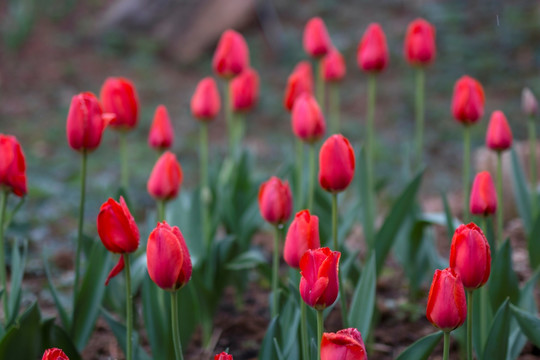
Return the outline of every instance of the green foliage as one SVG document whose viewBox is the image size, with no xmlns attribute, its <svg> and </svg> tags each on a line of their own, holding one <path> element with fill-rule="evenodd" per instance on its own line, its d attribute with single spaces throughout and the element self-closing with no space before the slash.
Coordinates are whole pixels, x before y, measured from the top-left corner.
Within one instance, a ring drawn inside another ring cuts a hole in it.
<svg viewBox="0 0 540 360">
<path fill-rule="evenodd" d="M 509 330 L 511 317 L 510 306 L 509 300 L 507 299 L 502 304 L 496 313 L 494 317 L 493 323 L 482 355 L 482 359 L 487 360 L 505 360 L 507 355 L 508 347 Z"/>
<path fill-rule="evenodd" d="M 418 340 L 411 345 L 404 351 L 400 354 L 396 360 L 427 360 L 435 348 L 439 343 L 443 337 L 443 333 L 444 332 L 441 331 L 428 335 Z"/>
<path fill-rule="evenodd" d="M 350 326 L 358 329 L 364 338 L 369 338 L 372 322 L 373 315 L 375 308 L 376 282 L 376 271 L 375 254 L 372 254 L 362 270 L 360 281 L 357 283 L 351 303 L 348 315 L 348 322 Z"/>
</svg>

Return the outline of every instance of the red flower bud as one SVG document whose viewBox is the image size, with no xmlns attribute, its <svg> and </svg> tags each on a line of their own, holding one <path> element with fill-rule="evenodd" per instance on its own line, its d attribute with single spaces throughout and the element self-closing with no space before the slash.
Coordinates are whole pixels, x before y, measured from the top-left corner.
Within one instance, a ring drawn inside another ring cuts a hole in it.
<svg viewBox="0 0 540 360">
<path fill-rule="evenodd" d="M 322 67 L 323 77 L 326 82 L 338 82 L 342 80 L 346 74 L 346 66 L 345 61 L 341 53 L 337 49 L 333 49 L 322 59 Z"/>
<path fill-rule="evenodd" d="M 318 310 L 321 310 L 333 304 L 337 297 L 339 290 L 338 277 L 340 252 L 336 251 L 331 251 L 328 247 L 311 250 L 307 250 L 302 257 L 300 262 L 301 278 L 299 288 L 302 299 L 308 305 Z"/>
<path fill-rule="evenodd" d="M 319 228 L 319 220 L 317 216 L 310 214 L 309 210 L 303 210 L 298 212 L 290 225 L 286 236 L 283 256 L 288 265 L 294 268 L 300 268 L 300 261 L 304 253 L 309 249 L 316 249 L 320 247 Z"/>
<path fill-rule="evenodd" d="M 385 35 L 381 27 L 378 23 L 371 23 L 368 27 L 361 40 L 358 46 L 357 53 L 357 59 L 358 65 L 364 72 L 379 72 L 384 70 L 388 63 L 389 58 L 387 44 Z"/>
<path fill-rule="evenodd" d="M 487 216 L 495 213 L 497 208 L 497 199 L 495 187 L 490 172 L 484 171 L 477 174 L 474 180 L 470 197 L 470 210 L 471 214 L 476 215 Z"/>
<path fill-rule="evenodd" d="M 323 114 L 315 98 L 309 94 L 305 93 L 298 97 L 294 104 L 292 112 L 292 129 L 294 134 L 300 139 L 305 142 L 312 144 L 322 138 L 326 130 L 326 126 Z"/>
<path fill-rule="evenodd" d="M 194 117 L 202 121 L 211 121 L 216 117 L 220 110 L 221 104 L 220 97 L 216 83 L 214 79 L 210 77 L 206 77 L 199 82 L 191 99 L 191 112 Z"/>
<path fill-rule="evenodd" d="M 291 111 L 293 107 L 295 101 L 301 94 L 305 93 L 312 94 L 313 92 L 313 73 L 312 68 L 310 63 L 306 61 L 302 61 L 298 63 L 289 77 L 287 82 L 287 86 L 285 92 L 284 101 L 284 105 L 287 110 Z"/>
<path fill-rule="evenodd" d="M 329 52 L 332 47 L 331 40 L 327 31 L 324 21 L 319 17 L 314 17 L 309 20 L 306 25 L 304 30 L 303 37 L 303 47 L 307 54 L 313 57 L 318 57 L 323 56 Z"/>
<path fill-rule="evenodd" d="M 12 192 L 17 196 L 21 197 L 27 193 L 26 172 L 25 158 L 20 145 L 14 136 L 0 134 L 0 190 L 8 190 Z"/>
<path fill-rule="evenodd" d="M 428 298 L 426 314 L 428 320 L 436 327 L 446 332 L 451 331 L 462 325 L 467 317 L 467 307 L 464 288 L 459 275 L 450 268 L 442 270 L 438 269 L 435 271 Z"/>
<path fill-rule="evenodd" d="M 341 330 L 336 333 L 323 333 L 321 345 L 321 360 L 367 360 L 367 353 L 360 332 L 354 328 L 350 328 Z"/>
<path fill-rule="evenodd" d="M 114 114 L 115 116 L 109 124 L 112 128 L 120 130 L 127 130 L 132 129 L 137 125 L 139 108 L 139 102 L 135 87 L 131 81 L 125 78 L 119 77 L 108 77 L 101 88 L 100 97 L 104 112 Z"/>
<path fill-rule="evenodd" d="M 176 197 L 180 189 L 183 177 L 182 169 L 176 157 L 176 155 L 169 151 L 164 152 L 155 164 L 147 183 L 147 191 L 153 198 L 166 201 Z"/>
<path fill-rule="evenodd" d="M 430 64 L 436 58 L 436 51 L 435 36 L 436 32 L 434 26 L 425 20 L 420 18 L 418 18 L 409 24 L 406 34 L 404 46 L 404 54 L 407 61 L 414 66 L 422 66 Z"/>
<path fill-rule="evenodd" d="M 149 134 L 148 141 L 149 146 L 157 150 L 162 150 L 170 148 L 172 146 L 174 139 L 174 132 L 170 118 L 167 109 L 164 105 L 160 105 L 156 108 L 153 120 L 150 130 Z"/>
<path fill-rule="evenodd" d="M 536 116 L 538 113 L 538 103 L 535 96 L 529 88 L 524 88 L 522 92 L 522 110 L 526 115 L 531 116 Z"/>
<path fill-rule="evenodd" d="M 97 148 L 100 144 L 103 132 L 106 126 L 101 107 L 99 102 L 95 95 L 89 92 L 86 92 L 73 96 L 67 118 L 66 131 L 68 143 L 71 148 L 77 151 L 91 151 Z"/>
<path fill-rule="evenodd" d="M 252 68 L 248 68 L 230 82 L 231 104 L 231 108 L 236 112 L 246 112 L 252 109 L 258 101 L 259 95 L 259 77 L 256 71 Z"/>
<path fill-rule="evenodd" d="M 45 351 L 43 355 L 42 360 L 69 360 L 68 356 L 60 349 L 58 348 L 52 348 L 45 350 Z"/>
<path fill-rule="evenodd" d="M 233 360 L 233 356 L 229 354 L 225 353 L 227 352 L 223 352 L 214 356 L 214 360 Z"/>
<path fill-rule="evenodd" d="M 320 150 L 319 157 L 319 182 L 321 187 L 328 192 L 337 193 L 346 189 L 353 179 L 355 166 L 355 158 L 354 151 L 347 138 L 339 134 L 335 134 L 328 138 L 323 144 Z"/>
<path fill-rule="evenodd" d="M 455 119 L 465 125 L 477 123 L 483 115 L 485 100 L 484 91 L 482 85 L 475 79 L 466 75 L 459 78 L 454 87 L 452 103 L 452 113 Z"/>
<path fill-rule="evenodd" d="M 213 58 L 212 65 L 214 71 L 217 75 L 228 79 L 243 72 L 249 65 L 249 50 L 246 42 L 243 36 L 238 32 L 229 29 L 222 34 Z"/>
<path fill-rule="evenodd" d="M 192 272 L 192 266 L 189 252 L 183 236 L 178 227 L 171 227 L 167 222 L 163 221 L 162 223 L 158 223 L 157 227 L 153 230 L 149 236 L 147 246 L 147 265 L 149 276 L 160 288 L 170 291 L 175 291 L 181 288 L 190 280 Z"/>
<path fill-rule="evenodd" d="M 259 210 L 263 218 L 270 223 L 275 225 L 285 223 L 290 217 L 292 210 L 292 196 L 288 181 L 283 181 L 274 176 L 267 181 L 261 184 L 258 195 Z"/>
<path fill-rule="evenodd" d="M 488 127 L 486 135 L 486 146 L 491 149 L 495 151 L 502 151 L 506 150 L 510 148 L 512 144 L 513 138 L 511 130 L 507 120 L 503 112 L 498 110 L 492 113 Z"/>
</svg>

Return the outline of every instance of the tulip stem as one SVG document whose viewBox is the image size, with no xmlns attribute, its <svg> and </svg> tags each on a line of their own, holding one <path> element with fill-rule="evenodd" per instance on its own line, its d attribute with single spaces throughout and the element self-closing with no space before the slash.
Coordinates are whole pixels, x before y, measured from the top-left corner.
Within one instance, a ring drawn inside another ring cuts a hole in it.
<svg viewBox="0 0 540 360">
<path fill-rule="evenodd" d="M 181 343 L 179 328 L 178 309 L 178 304 L 177 295 L 178 291 L 172 291 L 171 294 L 171 306 L 172 328 L 172 332 L 175 354 L 177 360 L 183 360 L 182 348 Z"/>
<path fill-rule="evenodd" d="M 324 114 L 325 104 L 325 83 L 323 77 L 323 70 L 322 72 L 323 63 L 322 56 L 318 61 L 317 68 L 317 74 L 316 79 L 317 83 L 316 85 L 317 101 L 320 107 L 322 113 Z"/>
<path fill-rule="evenodd" d="M 166 204 L 167 203 L 163 200 L 157 200 L 157 221 L 160 222 L 165 221 L 166 213 L 166 208 L 165 210 Z"/>
<path fill-rule="evenodd" d="M 425 72 L 423 67 L 417 67 L 416 72 L 416 81 L 415 106 L 416 118 L 415 139 L 417 162 L 417 166 L 420 167 L 423 161 L 422 159 L 423 151 L 423 133 L 425 118 L 424 99 L 425 89 Z"/>
<path fill-rule="evenodd" d="M 0 193 L 1 200 L 0 198 L 0 275 L 3 292 L 2 293 L 3 299 L 5 322 L 6 326 L 9 318 L 7 282 L 6 268 L 5 263 L 5 252 L 4 229 L 4 224 L 6 213 L 7 204 L 7 200 L 9 193 L 6 189 Z"/>
<path fill-rule="evenodd" d="M 366 164 L 367 194 L 365 201 L 367 210 L 365 216 L 366 221 L 364 225 L 365 229 L 365 236 L 370 253 L 373 249 L 374 245 L 373 243 L 374 221 L 375 211 L 373 197 L 374 188 L 373 179 L 373 159 L 374 137 L 374 124 L 376 95 L 376 74 L 368 74 L 368 96 L 367 113 L 366 136 Z"/>
<path fill-rule="evenodd" d="M 528 125 L 529 144 L 530 150 L 529 159 L 530 171 L 531 193 L 532 197 L 531 206 L 532 213 L 534 218 L 536 217 L 537 197 L 537 190 L 536 192 L 537 184 L 537 180 L 536 157 L 536 132 L 535 128 L 534 117 L 530 115 Z"/>
<path fill-rule="evenodd" d="M 201 210 L 203 242 L 207 251 L 210 246 L 210 236 L 209 213 L 210 194 L 208 175 L 208 126 L 207 122 L 201 122 L 200 133 L 200 150 L 199 154 L 200 158 L 200 176 L 201 186 L 200 190 Z"/>
<path fill-rule="evenodd" d="M 315 177 L 315 144 L 310 144 L 309 149 L 309 168 L 308 191 L 308 209 L 313 212 L 313 205 L 314 195 L 315 187 L 314 189 Z"/>
<path fill-rule="evenodd" d="M 469 217 L 469 207 L 468 207 L 470 195 L 470 188 L 469 184 L 470 176 L 470 150 L 471 146 L 470 131 L 470 126 L 465 124 L 463 135 L 464 139 L 463 178 L 463 202 L 464 206 L 463 215 L 463 221 L 467 224 Z"/>
<path fill-rule="evenodd" d="M 307 330 L 308 325 L 307 322 L 307 308 L 306 303 L 302 300 L 300 301 L 301 313 L 301 332 L 302 350 L 303 356 L 301 357 L 305 360 L 309 360 L 309 356 L 308 352 L 309 346 Z"/>
<path fill-rule="evenodd" d="M 497 242 L 502 244 L 503 238 L 503 195 L 502 180 L 503 180 L 502 173 L 502 152 L 498 150 L 497 155 L 497 178 L 496 182 L 497 192 L 497 234 L 495 244 L 495 250 L 497 247 Z"/>
<path fill-rule="evenodd" d="M 87 152 L 85 149 L 82 151 L 81 174 L 81 180 L 80 184 L 81 188 L 80 201 L 79 212 L 78 227 L 78 231 L 76 247 L 75 270 L 75 276 L 73 292 L 73 306 L 75 306 L 75 300 L 77 296 L 77 292 L 79 287 L 80 275 L 81 251 L 82 247 L 85 204 L 86 183 L 87 163 Z"/>
<path fill-rule="evenodd" d="M 332 83 L 329 88 L 329 102 L 330 124 L 330 134 L 338 134 L 340 131 L 340 91 L 338 83 Z"/>
<path fill-rule="evenodd" d="M 449 358 L 450 339 L 450 332 L 446 332 L 445 330 L 444 335 L 444 345 L 443 356 L 443 360 L 448 360 Z"/>
<path fill-rule="evenodd" d="M 317 331 L 318 351 L 318 359 L 320 360 L 321 358 L 321 345 L 324 328 L 323 310 L 317 310 Z"/>
<path fill-rule="evenodd" d="M 229 139 L 229 153 L 232 159 L 234 154 L 235 146 L 235 138 L 234 123 L 231 103 L 232 101 L 232 93 L 230 87 L 230 80 L 226 80 L 225 85 L 225 97 L 226 95 L 225 104 L 225 117 Z"/>
<path fill-rule="evenodd" d="M 302 141 L 298 138 L 296 138 L 296 195 L 296 201 L 298 205 L 298 210 L 302 209 L 304 205 L 303 200 L 304 202 L 303 195 L 303 157 L 304 159 L 303 153 L 304 145 Z"/>
<path fill-rule="evenodd" d="M 467 294 L 467 358 L 468 360 L 472 360 L 473 359 L 472 352 L 472 334 L 473 312 L 473 290 L 466 290 Z"/>
<path fill-rule="evenodd" d="M 127 131 L 120 131 L 119 136 L 120 145 L 121 167 L 121 185 L 124 191 L 127 192 L 129 185 L 129 174 L 127 140 Z"/>
<path fill-rule="evenodd" d="M 340 251 L 338 240 L 338 202 L 337 193 L 332 193 L 332 225 L 333 245 L 334 251 Z M 345 288 L 343 284 L 342 275 L 340 271 L 338 274 L 339 287 L 342 322 L 343 328 L 348 328 L 347 313 L 347 304 L 345 294 Z"/>
<path fill-rule="evenodd" d="M 280 229 L 278 224 L 273 228 L 275 229 L 274 244 L 273 259 L 272 282 L 272 294 L 273 298 L 271 310 L 271 316 L 273 320 L 278 314 L 278 307 L 279 299 L 278 288 L 279 266 L 279 253 L 280 233 Z"/>
<path fill-rule="evenodd" d="M 233 116 L 233 124 L 234 138 L 233 142 L 234 150 L 234 155 L 239 157 L 243 137 L 245 132 L 245 117 L 243 113 L 239 112 L 235 112 L 232 116 Z"/>
<path fill-rule="evenodd" d="M 132 354 L 133 344 L 133 337 L 132 333 L 133 329 L 133 311 L 131 283 L 130 264 L 129 254 L 127 253 L 121 254 L 124 258 L 124 266 L 126 286 L 126 360 L 132 360 L 133 358 Z"/>
</svg>

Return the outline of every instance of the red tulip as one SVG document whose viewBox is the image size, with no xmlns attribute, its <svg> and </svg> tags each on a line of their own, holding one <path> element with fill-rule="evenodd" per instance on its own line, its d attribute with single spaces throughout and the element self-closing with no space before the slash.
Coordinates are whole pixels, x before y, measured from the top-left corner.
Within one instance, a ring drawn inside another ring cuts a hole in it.
<svg viewBox="0 0 540 360">
<path fill-rule="evenodd" d="M 176 155 L 169 151 L 164 152 L 155 164 L 147 183 L 147 192 L 154 198 L 160 200 L 169 200 L 177 196 L 182 182 L 183 176 L 182 169 L 176 157 Z"/>
<path fill-rule="evenodd" d="M 302 257 L 300 263 L 301 277 L 299 289 L 303 301 L 308 305 L 318 310 L 322 310 L 327 307 L 332 305 L 336 300 L 339 290 L 338 277 L 340 252 L 336 251 L 331 251 L 328 247 L 311 250 L 307 250 Z"/>
<path fill-rule="evenodd" d="M 354 328 L 350 328 L 341 330 L 336 333 L 323 333 L 321 345 L 321 360 L 367 360 L 367 353 L 360 332 Z"/>
<path fill-rule="evenodd" d="M 486 143 L 487 147 L 495 151 L 502 151 L 506 150 L 510 148 L 512 144 L 513 138 L 511 130 L 507 120 L 503 112 L 497 110 L 492 113 L 488 127 L 486 135 Z"/>
<path fill-rule="evenodd" d="M 323 20 L 319 17 L 314 17 L 309 20 L 306 25 L 304 30 L 303 37 L 303 47 L 307 54 L 313 57 L 318 57 L 323 56 L 329 52 L 332 47 L 331 40 L 330 38 Z"/>
<path fill-rule="evenodd" d="M 456 230 L 452 239 L 450 254 L 450 267 L 459 275 L 466 290 L 473 290 L 482 286 L 487 282 L 490 274 L 491 261 L 490 246 L 485 236 L 480 228 L 472 222 L 467 225 L 460 225 Z"/>
<path fill-rule="evenodd" d="M 337 49 L 332 49 L 325 56 L 322 61 L 322 69 L 323 77 L 326 82 L 338 82 L 342 80 L 346 74 L 346 66 L 345 61 L 341 53 Z"/>
<path fill-rule="evenodd" d="M 215 80 L 210 77 L 206 77 L 199 82 L 191 99 L 191 112 L 194 117 L 202 121 L 210 121 L 214 119 L 220 111 L 221 106 L 220 95 Z"/>
<path fill-rule="evenodd" d="M 131 81 L 125 78 L 119 77 L 109 77 L 106 80 L 101 89 L 100 96 L 101 102 L 104 112 L 114 114 L 115 116 L 109 124 L 112 128 L 120 130 L 127 130 L 132 129 L 137 125 L 139 108 L 139 102 L 135 87 Z"/>
<path fill-rule="evenodd" d="M 405 38 L 404 49 L 405 58 L 412 66 L 422 66 L 430 64 L 436 58 L 436 54 L 435 33 L 436 35 L 435 27 L 424 19 L 418 18 L 409 24 Z"/>
<path fill-rule="evenodd" d="M 260 213 L 263 218 L 270 223 L 275 225 L 285 223 L 291 215 L 292 209 L 292 196 L 288 181 L 283 181 L 273 175 L 267 182 L 262 183 L 259 189 L 258 198 Z"/>
<path fill-rule="evenodd" d="M 474 180 L 470 198 L 470 210 L 471 214 L 476 215 L 487 216 L 495 213 L 497 208 L 497 199 L 495 187 L 490 172 L 484 171 L 477 174 Z"/>
<path fill-rule="evenodd" d="M 302 61 L 298 63 L 289 77 L 287 82 L 287 86 L 285 92 L 284 101 L 284 105 L 287 110 L 291 111 L 293 107 L 295 101 L 301 94 L 306 93 L 313 94 L 313 73 L 312 68 L 310 63 L 306 61 Z"/>
<path fill-rule="evenodd" d="M 385 35 L 381 27 L 378 23 L 371 23 L 368 27 L 361 40 L 358 46 L 357 53 L 357 59 L 358 65 L 364 72 L 379 72 L 384 70 L 388 63 L 389 58 L 387 44 Z"/>
<path fill-rule="evenodd" d="M 14 136 L 0 134 L 0 190 L 8 190 L 12 192 L 17 196 L 21 197 L 27 193 L 26 172 L 25 158 L 20 144 Z"/>
<path fill-rule="evenodd" d="M 452 112 L 455 119 L 465 125 L 477 123 L 483 115 L 485 100 L 484 91 L 482 85 L 475 79 L 466 75 L 459 78 L 454 87 L 452 103 Z"/>
<path fill-rule="evenodd" d="M 236 112 L 246 112 L 252 109 L 257 103 L 259 96 L 259 77 L 256 71 L 252 68 L 248 68 L 230 82 L 231 104 L 231 108 Z"/>
<path fill-rule="evenodd" d="M 73 96 L 67 118 L 66 131 L 68 143 L 70 147 L 77 151 L 91 151 L 97 148 L 101 141 L 102 135 L 107 123 L 104 119 L 100 103 L 93 93 L 89 92 L 86 92 Z"/>
<path fill-rule="evenodd" d="M 337 193 L 346 189 L 353 179 L 355 166 L 355 158 L 354 151 L 347 138 L 339 134 L 335 134 L 328 138 L 321 147 L 319 155 L 319 182 L 321 187 L 328 192 Z"/>
<path fill-rule="evenodd" d="M 45 350 L 45 351 L 43 355 L 42 360 L 69 360 L 68 356 L 60 349 L 58 348 L 52 348 Z"/>
<path fill-rule="evenodd" d="M 309 249 L 316 249 L 320 247 L 319 228 L 319 218 L 315 215 L 310 214 L 309 210 L 303 210 L 298 212 L 290 225 L 286 236 L 283 254 L 285 260 L 289 266 L 299 269 L 300 265 L 300 261 L 304 253 Z"/>
<path fill-rule="evenodd" d="M 223 33 L 220 39 L 212 61 L 212 66 L 215 73 L 220 76 L 228 79 L 243 72 L 247 68 L 249 67 L 249 50 L 246 42 L 243 36 L 238 32 L 229 29 Z"/>
<path fill-rule="evenodd" d="M 160 288 L 170 291 L 175 291 L 181 288 L 190 280 L 192 272 L 192 266 L 189 252 L 183 236 L 178 227 L 171 227 L 166 221 L 160 222 L 157 226 L 149 235 L 147 247 L 147 265 L 149 276 Z"/>
<path fill-rule="evenodd" d="M 428 320 L 436 327 L 446 332 L 452 331 L 463 324 L 467 316 L 467 307 L 464 288 L 459 275 L 450 268 L 442 270 L 436 269 L 430 289 L 428 298 L 426 314 Z"/>
<path fill-rule="evenodd" d="M 522 92 L 522 109 L 525 114 L 529 116 L 536 116 L 538 113 L 538 103 L 535 96 L 529 88 L 524 88 Z"/>
<path fill-rule="evenodd" d="M 326 130 L 326 126 L 323 114 L 315 98 L 311 94 L 304 93 L 298 97 L 294 104 L 292 112 L 292 129 L 294 134 L 300 139 L 305 142 L 312 144 L 322 138 Z"/>
<path fill-rule="evenodd" d="M 160 150 L 168 149 L 172 146 L 174 139 L 174 132 L 170 118 L 167 109 L 164 105 L 159 105 L 155 111 L 154 118 L 150 130 L 149 134 L 148 141 L 149 146 L 155 149 Z"/>
<path fill-rule="evenodd" d="M 214 360 L 233 360 L 233 356 L 229 354 L 225 353 L 227 352 L 223 352 L 214 356 Z"/>
</svg>

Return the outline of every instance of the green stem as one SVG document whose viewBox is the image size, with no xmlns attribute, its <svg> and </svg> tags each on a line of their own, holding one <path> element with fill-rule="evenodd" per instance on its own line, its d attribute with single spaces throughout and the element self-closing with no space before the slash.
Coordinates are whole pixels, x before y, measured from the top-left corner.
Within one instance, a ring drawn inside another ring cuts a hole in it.
<svg viewBox="0 0 540 360">
<path fill-rule="evenodd" d="M 423 153 L 423 137 L 425 110 L 424 111 L 425 83 L 425 73 L 423 67 L 417 67 L 416 72 L 416 81 L 415 104 L 416 121 L 415 136 L 415 142 L 417 161 L 417 166 L 420 167 L 423 161 L 422 159 Z"/>
<path fill-rule="evenodd" d="M 172 328 L 172 332 L 175 354 L 177 360 L 183 360 L 182 348 L 181 343 L 179 328 L 179 321 L 177 293 L 179 291 L 172 291 L 171 294 L 171 306 Z"/>
<path fill-rule="evenodd" d="M 332 193 L 332 225 L 333 245 L 334 251 L 341 251 L 339 247 L 338 240 L 338 204 L 337 193 Z M 345 288 L 343 284 L 342 274 L 339 271 L 338 275 L 340 298 L 341 312 L 343 328 L 348 328 L 347 313 L 347 305 L 345 293 Z"/>
<path fill-rule="evenodd" d="M 241 145 L 245 130 L 245 117 L 243 113 L 237 112 L 233 113 L 234 141 L 233 139 L 234 145 L 234 155 L 237 156 L 240 154 Z"/>
<path fill-rule="evenodd" d="M 340 93 L 339 84 L 335 83 L 331 83 L 329 90 L 329 102 L 330 124 L 330 134 L 336 134 L 340 132 Z"/>
<path fill-rule="evenodd" d="M 303 153 L 304 145 L 302 141 L 298 138 L 296 138 L 296 192 L 295 197 L 298 208 L 296 209 L 299 210 L 304 207 L 303 190 L 303 157 L 304 159 Z"/>
<path fill-rule="evenodd" d="M 374 147 L 374 122 L 376 98 L 376 74 L 369 74 L 368 79 L 368 96 L 367 113 L 366 136 L 366 164 L 367 193 L 366 202 L 367 208 L 365 230 L 365 234 L 370 253 L 374 245 L 373 242 L 374 222 L 375 210 L 373 197 L 374 189 L 373 159 Z"/>
<path fill-rule="evenodd" d="M 321 358 L 321 347 L 322 337 L 324 329 L 323 310 L 317 310 L 317 331 L 318 351 L 318 359 L 320 360 Z"/>
<path fill-rule="evenodd" d="M 537 198 L 537 194 L 536 190 L 537 182 L 536 156 L 536 132 L 535 128 L 534 117 L 530 116 L 528 123 L 528 129 L 530 152 L 529 158 L 530 172 L 531 191 L 532 197 L 531 206 L 532 212 L 534 219 L 536 216 Z"/>
<path fill-rule="evenodd" d="M 130 263 L 129 254 L 125 253 L 122 255 L 124 258 L 124 266 L 126 286 L 126 315 L 127 319 L 126 324 L 126 360 L 132 360 L 133 358 L 132 354 L 133 344 L 133 338 L 132 334 L 133 328 L 133 311 L 131 283 L 130 267 Z"/>
<path fill-rule="evenodd" d="M 309 149 L 309 168 L 308 191 L 308 209 L 313 212 L 313 203 L 314 195 L 315 187 L 314 189 L 315 179 L 315 144 L 310 144 Z"/>
<path fill-rule="evenodd" d="M 470 131 L 470 126 L 465 124 L 464 129 L 464 139 L 463 178 L 463 201 L 464 205 L 463 216 L 463 221 L 467 224 L 469 217 L 469 209 L 470 185 L 469 181 L 470 179 L 470 150 L 471 146 Z"/>
<path fill-rule="evenodd" d="M 280 236 L 280 232 L 279 225 L 275 225 L 274 248 L 273 254 L 272 281 L 272 291 L 273 299 L 272 303 L 271 312 L 272 319 L 276 317 L 278 313 L 278 309 L 279 297 L 278 290 L 279 268 L 279 252 Z"/>
<path fill-rule="evenodd" d="M 78 291 L 80 278 L 81 252 L 82 248 L 83 234 L 84 217 L 85 205 L 86 181 L 87 167 L 87 153 L 84 149 L 82 153 L 81 174 L 81 180 L 80 184 L 81 188 L 80 201 L 79 212 L 78 227 L 78 231 L 76 247 L 75 268 L 75 277 L 73 291 L 73 304 L 75 304 L 76 295 Z"/>
<path fill-rule="evenodd" d="M 208 174 L 208 126 L 207 122 L 201 122 L 199 147 L 200 165 L 200 171 L 201 191 L 200 195 L 201 199 L 201 214 L 203 230 L 203 241 L 206 249 L 208 250 L 210 245 L 210 229 L 209 212 L 210 194 Z"/>
<path fill-rule="evenodd" d="M 123 190 L 127 192 L 129 185 L 129 165 L 128 160 L 127 137 L 127 131 L 120 131 L 119 134 L 120 147 L 121 165 L 121 185 Z"/>
<path fill-rule="evenodd" d="M 322 64 L 322 62 L 323 64 L 322 57 L 318 60 L 317 68 L 316 85 L 316 89 L 317 101 L 323 114 L 324 114 L 325 104 L 325 83 L 323 77 Z"/>
<path fill-rule="evenodd" d="M 503 239 L 503 223 L 504 219 L 503 214 L 503 210 L 504 206 L 503 201 L 503 196 L 502 179 L 503 181 L 502 172 L 502 152 L 498 150 L 497 155 L 497 178 L 496 182 L 497 192 L 497 234 L 495 244 L 495 250 L 497 247 L 497 243 L 502 243 Z"/>
<path fill-rule="evenodd" d="M 230 80 L 226 80 L 225 85 L 225 117 L 229 139 L 229 153 L 231 157 L 234 155 L 235 144 L 234 141 L 235 140 L 233 116 L 231 103 L 232 99 L 232 94 L 230 88 Z"/>
<path fill-rule="evenodd" d="M 443 360 L 449 360 L 449 356 L 450 340 L 450 332 L 444 332 L 444 345 L 443 356 Z"/>
<path fill-rule="evenodd" d="M 7 199 L 9 194 L 8 190 L 3 190 L 0 194 L 1 199 L 0 202 L 0 280 L 2 285 L 3 293 L 2 292 L 4 309 L 5 322 L 6 326 L 9 318 L 7 279 L 5 260 L 5 251 L 4 228 L 4 224 L 6 213 L 7 203 Z"/>
<path fill-rule="evenodd" d="M 466 290 L 467 294 L 467 349 L 467 358 L 468 360 L 472 360 L 473 359 L 472 354 L 472 333 L 473 311 L 473 291 L 471 290 Z"/>
<path fill-rule="evenodd" d="M 307 307 L 304 301 L 302 300 L 300 301 L 301 311 L 301 338 L 302 346 L 303 360 L 309 360 L 309 356 L 308 352 L 309 346 L 307 330 L 308 325 L 307 322 Z"/>
<path fill-rule="evenodd" d="M 166 220 L 165 216 L 166 212 L 166 208 L 165 210 L 166 205 L 166 201 L 164 200 L 158 200 L 156 201 L 157 207 L 157 218 L 158 222 L 161 222 Z"/>
</svg>

